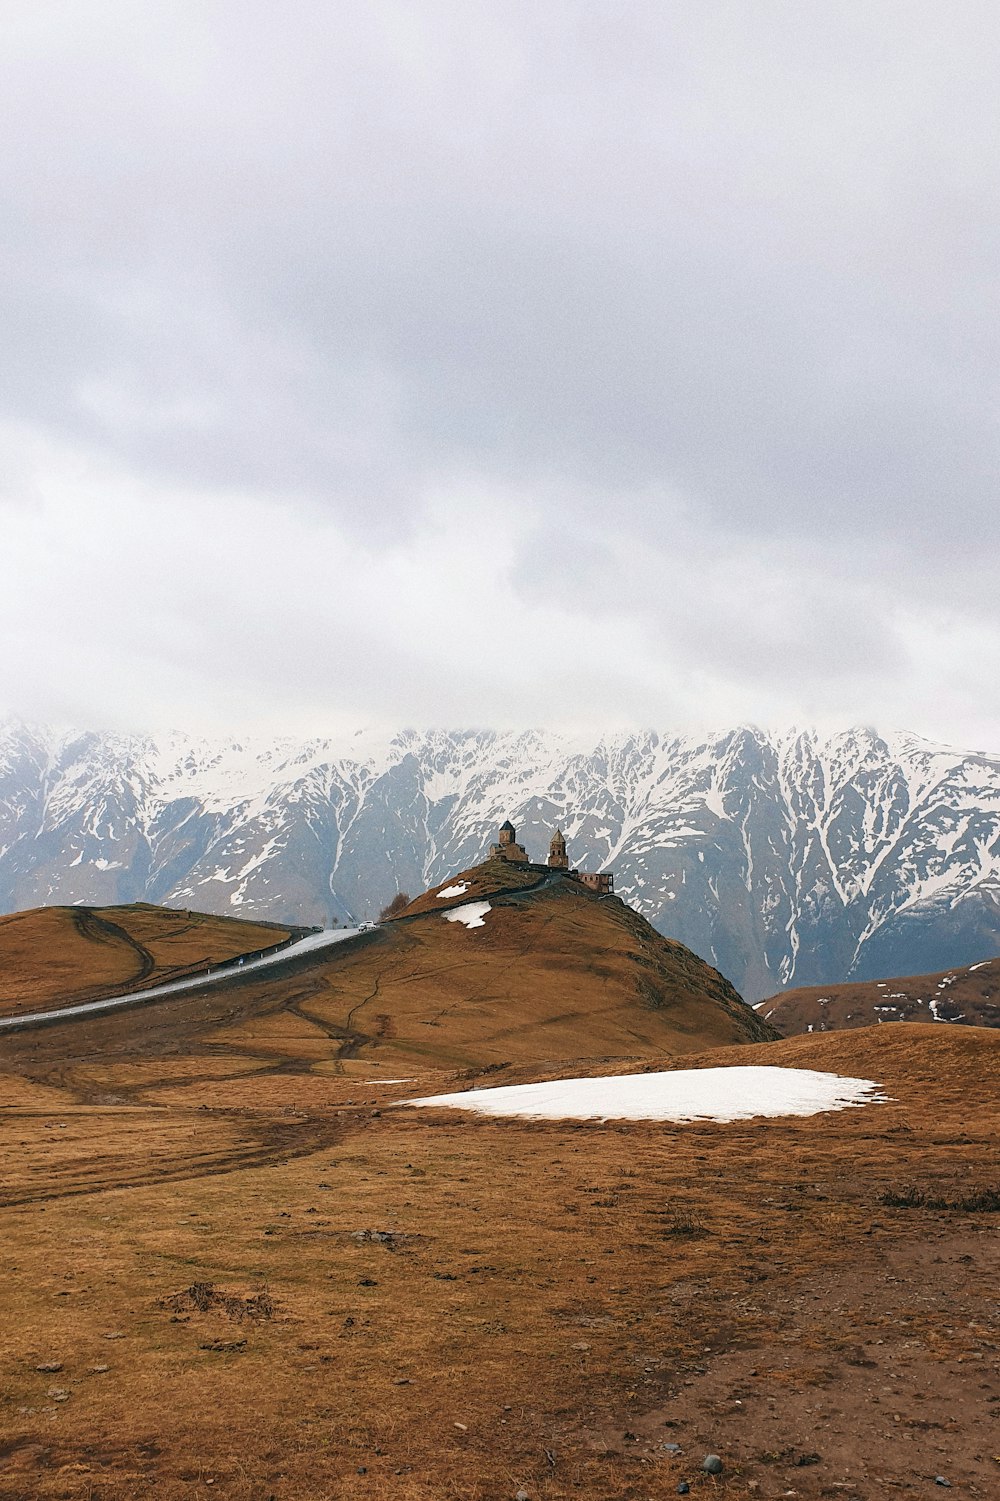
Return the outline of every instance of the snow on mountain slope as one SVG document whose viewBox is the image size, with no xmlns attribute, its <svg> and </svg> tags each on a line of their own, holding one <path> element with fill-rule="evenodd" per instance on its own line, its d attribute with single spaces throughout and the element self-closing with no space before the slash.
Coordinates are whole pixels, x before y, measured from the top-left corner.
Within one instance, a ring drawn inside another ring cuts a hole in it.
<svg viewBox="0 0 1000 1501">
<path fill-rule="evenodd" d="M 1000 952 L 1000 759 L 968 754 L 902 733 L 882 737 L 864 728 L 828 736 L 738 728 L 705 739 L 629 733 L 588 745 L 549 733 L 405 732 L 386 740 L 363 732 L 345 741 L 213 742 L 182 737 L 66 735 L 10 724 L 0 728 L 0 909 L 8 911 L 50 902 L 112 903 L 141 899 L 245 916 L 314 923 L 372 916 L 399 888 L 417 892 L 480 859 L 503 817 L 512 817 L 529 852 L 542 859 L 555 824 L 564 828 L 575 864 L 615 870 L 617 891 L 658 927 L 704 955 L 753 1000 L 787 986 L 946 968 Z"/>
</svg>

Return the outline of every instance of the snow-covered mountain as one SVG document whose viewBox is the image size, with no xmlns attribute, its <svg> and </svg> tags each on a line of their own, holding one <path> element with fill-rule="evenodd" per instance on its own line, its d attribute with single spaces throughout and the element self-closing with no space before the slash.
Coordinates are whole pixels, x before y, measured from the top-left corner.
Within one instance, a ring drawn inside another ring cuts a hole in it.
<svg viewBox="0 0 1000 1501">
<path fill-rule="evenodd" d="M 631 733 L 586 745 L 549 733 L 409 732 L 381 741 L 363 731 L 346 741 L 211 742 L 178 736 L 153 739 L 92 734 L 58 735 L 18 725 L 0 728 L 0 911 L 50 903 L 150 901 L 233 914 L 316 923 L 374 915 L 398 889 L 417 891 L 482 858 L 500 820 L 511 816 L 534 859 L 544 858 L 552 829 L 559 823 L 580 868 L 615 870 L 617 891 L 661 929 L 712 961 L 752 1001 L 787 986 L 937 970 L 1000 953 L 1000 760 L 956 751 L 901 732 L 884 737 L 863 728 L 824 737 L 808 732 L 772 734 L 745 727 L 704 738 Z"/>
</svg>

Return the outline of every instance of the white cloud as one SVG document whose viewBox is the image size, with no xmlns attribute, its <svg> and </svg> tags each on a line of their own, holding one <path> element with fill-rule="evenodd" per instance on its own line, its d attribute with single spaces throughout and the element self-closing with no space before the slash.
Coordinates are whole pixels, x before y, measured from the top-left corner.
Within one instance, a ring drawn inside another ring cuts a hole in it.
<svg viewBox="0 0 1000 1501">
<path fill-rule="evenodd" d="M 17 13 L 0 66 L 1 191 L 8 210 L 0 257 L 4 451 L 0 709 L 90 721 L 328 726 L 331 718 L 423 722 L 697 723 L 827 716 L 904 723 L 942 737 L 1000 745 L 996 599 L 982 578 L 996 549 L 998 180 L 993 65 L 1000 24 L 994 7 L 910 5 L 629 6 L 353 3 L 150 5 L 78 0 Z"/>
</svg>

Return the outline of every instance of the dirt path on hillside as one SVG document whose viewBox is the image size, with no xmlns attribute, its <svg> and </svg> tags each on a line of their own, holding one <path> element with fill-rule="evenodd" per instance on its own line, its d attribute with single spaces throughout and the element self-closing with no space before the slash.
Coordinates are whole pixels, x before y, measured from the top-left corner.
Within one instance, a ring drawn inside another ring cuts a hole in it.
<svg viewBox="0 0 1000 1501">
<path fill-rule="evenodd" d="M 120 943 L 136 955 L 139 967 L 135 975 L 127 983 L 132 985 L 143 980 L 153 973 L 157 964 L 152 953 L 129 934 L 123 927 L 98 915 L 91 907 L 80 907 L 73 910 L 73 922 L 82 938 L 99 941 L 104 940 Z M 116 992 L 121 987 L 115 987 Z"/>
</svg>

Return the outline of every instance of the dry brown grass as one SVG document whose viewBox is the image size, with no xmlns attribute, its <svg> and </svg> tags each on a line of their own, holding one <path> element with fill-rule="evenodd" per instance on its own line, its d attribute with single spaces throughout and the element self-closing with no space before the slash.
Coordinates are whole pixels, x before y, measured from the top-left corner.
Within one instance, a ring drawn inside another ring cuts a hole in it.
<svg viewBox="0 0 1000 1501">
<path fill-rule="evenodd" d="M 850 1070 L 877 1071 L 897 1097 L 893 1104 L 805 1120 L 693 1126 L 528 1123 L 301 1100 L 309 1076 L 280 1076 L 289 1113 L 144 1106 L 140 1090 L 132 1105 L 5 1113 L 5 1295 L 2 1495 L 120 1500 L 154 1486 L 157 1497 L 209 1493 L 255 1501 L 329 1496 L 502 1498 L 524 1485 L 533 1497 L 668 1495 L 707 1445 L 724 1451 L 728 1476 L 711 1493 L 743 1498 L 765 1470 L 766 1422 L 748 1441 L 725 1399 L 687 1417 L 688 1386 L 744 1352 L 759 1372 L 754 1391 L 801 1394 L 836 1381 L 846 1348 L 875 1347 L 892 1327 L 878 1275 L 888 1251 L 939 1225 L 933 1213 L 886 1210 L 877 1195 L 920 1163 L 924 1180 L 959 1194 L 985 1173 L 1000 1096 L 1000 1039 L 974 1037 L 974 1059 L 939 1030 L 916 1040 L 899 1028 L 873 1061 L 857 1033 Z M 974 1358 L 990 1330 L 947 1314 L 922 1278 L 906 1332 L 942 1364 Z M 815 1297 L 850 1266 L 853 1294 L 824 1318 L 792 1319 L 794 1299 Z M 805 1498 L 834 1476 L 821 1465 L 804 1480 L 791 1460 L 768 1463 Z M 932 1109 L 910 1070 L 914 1045 L 938 1080 Z M 701 1055 L 698 1064 L 761 1060 L 769 1048 Z M 251 1318 L 238 1309 L 266 1296 L 271 1317 Z M 186 1157 L 189 1176 L 169 1181 L 161 1169 Z M 678 1436 L 687 1453 L 674 1459 L 657 1445 Z M 805 1417 L 797 1454 L 817 1447 Z M 989 1281 L 997 1269 L 987 1260 L 966 1275 Z M 696 1220 L 700 1235 L 675 1235 L 677 1220 Z M 970 1060 L 980 1081 L 974 1104 L 967 1097 Z M 369 1086 L 367 1097 L 384 1103 L 399 1091 Z M 386 1245 L 363 1232 L 390 1231 Z"/>
<path fill-rule="evenodd" d="M 0 1147 L 5 1316 L 0 1334 L 0 1497 L 85 1501 L 221 1496 L 237 1500 L 505 1501 L 523 1486 L 534 1501 L 665 1498 L 686 1475 L 697 1497 L 874 1498 L 947 1470 L 959 1494 L 996 1495 L 990 1436 L 998 1249 L 990 1215 L 885 1206 L 879 1195 L 910 1181 L 952 1203 L 997 1179 L 995 1126 L 1000 1106 L 1000 1034 L 904 1026 L 665 1056 L 655 1048 L 658 1012 L 640 1012 L 628 1068 L 770 1062 L 877 1078 L 893 1102 L 804 1120 L 685 1125 L 520 1122 L 391 1107 L 408 1094 L 460 1086 L 494 1054 L 499 998 L 486 1025 L 463 1030 L 448 976 L 486 977 L 498 951 L 471 947 L 490 932 L 440 925 L 447 950 L 407 921 L 334 959 L 155 1007 L 6 1038 L 0 1068 Z M 594 1044 L 628 1035 L 613 964 L 564 1028 L 539 978 L 573 930 L 576 910 L 528 924 L 521 965 L 535 965 L 530 989 L 511 963 L 510 1067 L 479 1076 L 482 1083 L 573 1071 L 568 1043 L 582 1037 L 588 1073 L 614 1069 Z M 450 1032 L 419 1064 L 414 1084 L 379 1083 L 415 1058 L 409 1029 L 428 1000 L 427 958 L 436 957 Z M 397 1031 L 343 1058 L 344 1005 L 359 991 L 363 959 L 380 977 L 378 1010 Z M 553 1019 L 536 1046 L 549 1064 L 529 1062 L 531 1004 Z M 710 1448 L 727 1461 L 722 1481 L 699 1480 L 696 1466 Z M 703 1050 L 721 1024 L 707 994 Z M 681 997 L 678 1015 L 689 1026 L 694 1003 Z"/>
<path fill-rule="evenodd" d="M 434 912 L 440 912 L 472 902 L 516 892 L 524 892 L 541 887 L 552 875 L 546 867 L 508 862 L 503 859 L 490 859 L 482 863 L 447 879 L 413 899 L 400 915 L 408 917 Z M 464 885 L 466 889 L 461 893 L 442 899 L 440 892 Z"/>
<path fill-rule="evenodd" d="M 406 1068 L 441 1065 L 458 1068 L 527 1060 L 678 1053 L 710 1045 L 764 1039 L 775 1035 L 743 1003 L 721 975 L 684 947 L 666 939 L 620 901 L 600 898 L 566 877 L 549 882 L 537 871 L 495 860 L 451 879 L 447 885 L 468 883 L 468 891 L 441 904 L 432 892 L 410 904 L 406 915 L 378 934 L 378 943 L 343 955 L 328 973 L 327 994 L 318 994 L 299 1009 L 314 1019 L 361 1035 L 367 1055 Z M 445 920 L 444 912 L 475 897 L 493 903 L 483 927 L 471 929 Z"/>
<path fill-rule="evenodd" d="M 136 904 L 129 906 L 90 908 L 82 906 L 41 908 L 0 917 L 0 1016 L 45 1010 L 150 986 L 274 944 L 292 931 L 273 924 L 250 923 L 212 915 Z"/>
</svg>

